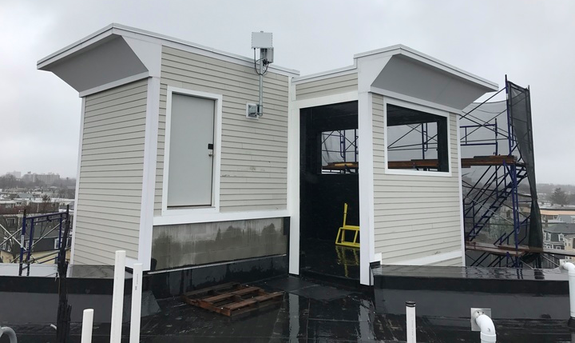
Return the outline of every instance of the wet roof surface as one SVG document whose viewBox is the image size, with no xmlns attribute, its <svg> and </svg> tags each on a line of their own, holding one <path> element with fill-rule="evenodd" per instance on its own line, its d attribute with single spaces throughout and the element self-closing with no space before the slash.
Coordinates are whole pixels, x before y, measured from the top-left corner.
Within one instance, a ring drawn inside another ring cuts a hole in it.
<svg viewBox="0 0 575 343">
<path fill-rule="evenodd" d="M 286 293 L 280 305 L 261 312 L 230 318 L 188 305 L 176 298 L 158 301 L 162 312 L 142 319 L 141 330 L 141 342 L 328 342 L 366 342 L 370 341 L 387 342 L 401 342 L 405 340 L 405 316 L 376 314 L 372 295 L 368 292 L 335 288 L 293 277 L 257 282 L 255 285 L 270 291 L 282 290 Z M 499 342 L 571 342 L 571 334 L 566 326 L 566 321 L 552 320 L 511 320 L 501 321 L 494 318 Z M 417 342 L 479 342 L 479 332 L 471 332 L 468 318 L 451 319 L 428 317 L 417 317 Z M 20 325 L 15 328 L 20 342 L 55 342 L 55 331 L 48 326 Z M 93 342 L 109 342 L 109 328 L 108 324 L 95 326 Z M 80 324 L 72 324 L 73 341 L 79 341 Z M 127 336 L 130 328 L 125 324 L 123 331 Z"/>
</svg>

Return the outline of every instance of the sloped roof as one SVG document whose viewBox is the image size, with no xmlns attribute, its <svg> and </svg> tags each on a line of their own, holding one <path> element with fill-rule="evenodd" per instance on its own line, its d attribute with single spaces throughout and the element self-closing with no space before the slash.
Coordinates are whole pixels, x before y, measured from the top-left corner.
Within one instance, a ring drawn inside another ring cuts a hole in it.
<svg viewBox="0 0 575 343">
<path fill-rule="evenodd" d="M 547 227 L 543 227 L 543 231 L 549 232 L 552 233 L 575 234 L 575 223 L 550 223 Z"/>
</svg>

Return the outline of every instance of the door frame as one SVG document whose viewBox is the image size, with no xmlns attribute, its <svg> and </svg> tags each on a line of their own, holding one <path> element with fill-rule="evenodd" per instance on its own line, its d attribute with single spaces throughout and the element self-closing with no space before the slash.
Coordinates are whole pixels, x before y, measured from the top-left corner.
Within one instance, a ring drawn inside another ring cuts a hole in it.
<svg viewBox="0 0 575 343">
<path fill-rule="evenodd" d="M 197 91 L 178 87 L 168 86 L 166 93 L 165 133 L 164 150 L 164 158 L 162 192 L 162 216 L 193 216 L 199 214 L 219 213 L 220 205 L 220 187 L 221 153 L 222 108 L 223 95 Z M 215 104 L 214 123 L 214 142 L 213 157 L 212 180 L 212 206 L 192 206 L 184 208 L 167 208 L 169 165 L 170 134 L 172 97 L 173 93 L 207 99 L 214 100 Z"/>
<path fill-rule="evenodd" d="M 290 215 L 289 260 L 289 274 L 299 275 L 300 271 L 300 148 L 300 110 L 304 108 L 328 105 L 338 103 L 354 101 L 358 101 L 358 131 L 360 151 L 359 162 L 362 166 L 359 170 L 360 214 L 360 242 L 360 284 L 365 285 L 372 285 L 373 281 L 370 272 L 369 267 L 374 258 L 374 241 L 373 227 L 374 223 L 373 208 L 373 165 L 372 112 L 372 93 L 360 94 L 356 91 L 343 93 L 308 99 L 294 100 L 290 103 L 288 123 L 288 208 Z M 290 91 L 295 95 L 295 85 L 292 84 Z"/>
</svg>

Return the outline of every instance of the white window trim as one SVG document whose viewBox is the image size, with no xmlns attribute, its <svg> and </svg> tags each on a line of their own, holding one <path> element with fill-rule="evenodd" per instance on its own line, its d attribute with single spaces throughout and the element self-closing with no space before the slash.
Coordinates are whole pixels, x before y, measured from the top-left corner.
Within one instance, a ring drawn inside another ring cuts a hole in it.
<svg viewBox="0 0 575 343">
<path fill-rule="evenodd" d="M 220 187 L 221 153 L 222 104 L 223 98 L 222 94 L 218 94 L 196 91 L 183 88 L 168 86 L 167 89 L 166 119 L 165 130 L 164 155 L 163 185 L 162 190 L 162 216 L 182 216 L 205 215 L 219 213 L 220 209 Z M 214 133 L 214 150 L 213 152 L 214 160 L 212 180 L 212 207 L 193 207 L 187 208 L 169 209 L 167 205 L 168 195 L 168 184 L 170 149 L 171 114 L 172 98 L 173 93 L 215 100 Z"/>
<path fill-rule="evenodd" d="M 450 113 L 444 111 L 414 103 L 408 102 L 402 100 L 384 97 L 383 101 L 384 139 L 385 150 L 384 161 L 385 174 L 396 175 L 424 176 L 439 177 L 451 177 L 453 168 L 451 159 L 452 155 L 451 148 L 451 132 Z M 394 105 L 427 113 L 439 116 L 446 117 L 447 125 L 447 143 L 449 171 L 445 172 L 437 171 L 438 172 L 428 171 L 407 170 L 399 169 L 388 169 L 388 153 L 387 146 L 388 148 L 387 121 L 387 105 L 389 104 Z"/>
</svg>

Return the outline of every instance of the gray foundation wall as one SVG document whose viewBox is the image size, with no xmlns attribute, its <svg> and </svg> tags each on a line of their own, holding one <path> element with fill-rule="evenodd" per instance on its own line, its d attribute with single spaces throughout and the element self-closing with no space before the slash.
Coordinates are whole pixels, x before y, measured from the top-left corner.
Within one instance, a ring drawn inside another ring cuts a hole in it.
<svg viewBox="0 0 575 343">
<path fill-rule="evenodd" d="M 153 232 L 152 258 L 156 259 L 157 263 L 156 270 L 229 261 L 266 256 L 286 254 L 288 239 L 283 218 L 266 219 L 205 223 L 159 226 L 155 226 Z"/>
</svg>

